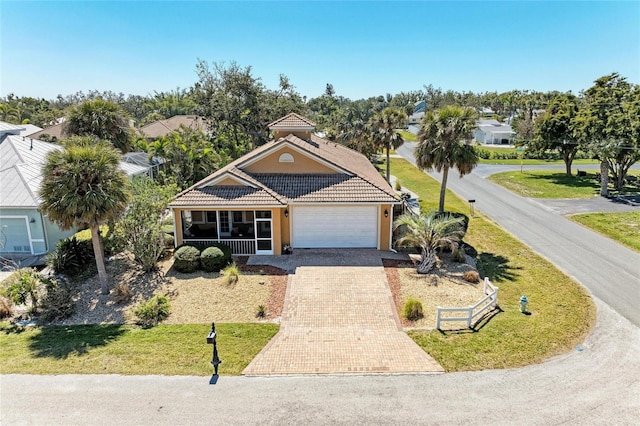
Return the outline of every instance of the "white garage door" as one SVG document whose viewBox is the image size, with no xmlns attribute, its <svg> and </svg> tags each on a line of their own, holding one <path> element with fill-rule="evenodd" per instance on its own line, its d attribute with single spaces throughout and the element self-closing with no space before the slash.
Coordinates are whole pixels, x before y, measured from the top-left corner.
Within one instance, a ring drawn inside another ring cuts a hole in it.
<svg viewBox="0 0 640 426">
<path fill-rule="evenodd" d="M 294 248 L 338 248 L 342 247 L 365 248 L 376 248 L 378 239 L 377 206 L 354 206 L 308 207 L 292 207 L 292 244 Z"/>
</svg>

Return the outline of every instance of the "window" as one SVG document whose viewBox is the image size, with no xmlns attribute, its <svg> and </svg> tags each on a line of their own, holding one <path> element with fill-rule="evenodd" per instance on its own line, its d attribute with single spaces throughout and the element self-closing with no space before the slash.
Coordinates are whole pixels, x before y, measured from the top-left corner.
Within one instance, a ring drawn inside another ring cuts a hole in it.
<svg viewBox="0 0 640 426">
<path fill-rule="evenodd" d="M 234 211 L 233 214 L 233 222 L 243 222 L 243 215 L 241 211 Z"/>
<path fill-rule="evenodd" d="M 214 223 L 217 221 L 216 218 L 216 212 L 214 211 L 207 211 L 206 214 L 206 221 L 209 223 Z"/>
<path fill-rule="evenodd" d="M 230 232 L 229 219 L 229 212 L 227 211 L 220 211 L 220 232 L 222 233 L 226 233 Z"/>
<path fill-rule="evenodd" d="M 261 219 L 267 219 L 272 217 L 271 212 L 272 211 L 256 211 L 255 214 L 256 214 L 256 218 Z"/>
<path fill-rule="evenodd" d="M 191 214 L 192 222 L 195 223 L 204 223 L 205 221 L 204 212 L 202 211 L 192 211 Z"/>
<path fill-rule="evenodd" d="M 280 155 L 279 160 L 280 163 L 293 163 L 294 161 L 294 157 L 289 153 L 284 153 Z"/>
</svg>

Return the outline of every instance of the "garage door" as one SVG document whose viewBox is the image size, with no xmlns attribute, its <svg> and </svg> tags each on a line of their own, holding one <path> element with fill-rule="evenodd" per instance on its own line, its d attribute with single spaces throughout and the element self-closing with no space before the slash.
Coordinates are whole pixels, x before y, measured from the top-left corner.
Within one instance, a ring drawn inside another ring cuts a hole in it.
<svg viewBox="0 0 640 426">
<path fill-rule="evenodd" d="M 354 206 L 308 207 L 293 207 L 292 212 L 292 244 L 294 248 L 338 248 L 342 247 L 367 248 L 376 248 L 378 239 L 377 206 Z"/>
<path fill-rule="evenodd" d="M 25 218 L 12 218 L 0 217 L 0 252 L 17 253 L 31 253 L 31 249 L 28 230 L 27 227 L 27 222 Z"/>
</svg>

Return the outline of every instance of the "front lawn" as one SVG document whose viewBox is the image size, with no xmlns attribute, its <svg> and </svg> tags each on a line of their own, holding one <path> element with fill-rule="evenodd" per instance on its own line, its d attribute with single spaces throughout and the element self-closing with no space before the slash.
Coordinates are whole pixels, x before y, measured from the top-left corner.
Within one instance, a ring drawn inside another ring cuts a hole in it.
<svg viewBox="0 0 640 426">
<path fill-rule="evenodd" d="M 20 373 L 25 374 L 60 374 L 193 375 L 204 376 L 212 374 L 212 347 L 206 343 L 206 337 L 210 330 L 210 325 L 200 324 L 176 325 L 161 325 L 147 329 L 129 325 L 91 325 L 32 327 L 23 328 L 0 322 L 0 374 Z M 277 332 L 279 327 L 275 324 L 244 324 L 240 323 L 226 324 L 216 324 L 219 354 L 223 362 L 218 370 L 221 375 L 238 375 Z"/>
<path fill-rule="evenodd" d="M 623 244 L 632 249 L 640 252 L 640 211 L 633 211 L 629 212 L 605 213 L 598 213 L 578 214 L 569 216 L 570 219 Z"/>
<path fill-rule="evenodd" d="M 499 287 L 499 305 L 502 311 L 472 330 L 448 331 L 426 330 L 412 331 L 408 334 L 448 371 L 474 370 L 517 367 L 539 362 L 552 356 L 570 350 L 583 341 L 595 322 L 595 307 L 587 291 L 560 271 L 549 262 L 537 255 L 494 223 L 477 212 L 471 220 L 465 241 L 477 250 L 478 269 L 482 277 L 487 276 Z M 414 167 L 405 160 L 393 158 L 391 162 L 391 171 L 404 185 L 419 195 L 423 210 L 437 208 L 440 183 Z M 468 204 L 448 191 L 446 201 L 447 210 L 468 213 Z M 530 316 L 519 312 L 520 295 L 528 296 Z"/>
<path fill-rule="evenodd" d="M 499 173 L 489 176 L 490 180 L 521 196 L 536 198 L 590 198 L 599 195 L 600 183 L 595 178 L 596 171 L 587 171 L 585 176 L 576 176 L 576 171 L 573 172 L 573 176 L 569 177 L 563 172 L 559 171 L 547 171 L 536 170 L 523 172 L 515 171 Z M 639 193 L 638 187 L 628 186 L 621 191 L 616 191 L 610 186 L 611 194 Z M 630 174 L 638 173 L 635 171 L 631 171 Z"/>
</svg>

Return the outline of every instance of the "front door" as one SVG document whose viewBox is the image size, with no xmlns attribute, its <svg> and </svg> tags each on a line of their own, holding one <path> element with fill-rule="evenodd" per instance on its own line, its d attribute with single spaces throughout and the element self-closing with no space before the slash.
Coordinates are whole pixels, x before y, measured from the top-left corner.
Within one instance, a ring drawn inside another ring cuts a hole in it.
<svg viewBox="0 0 640 426">
<path fill-rule="evenodd" d="M 255 211 L 255 218 L 256 240 L 256 254 L 261 255 L 271 255 L 274 253 L 273 248 L 272 222 L 271 211 Z"/>
</svg>

